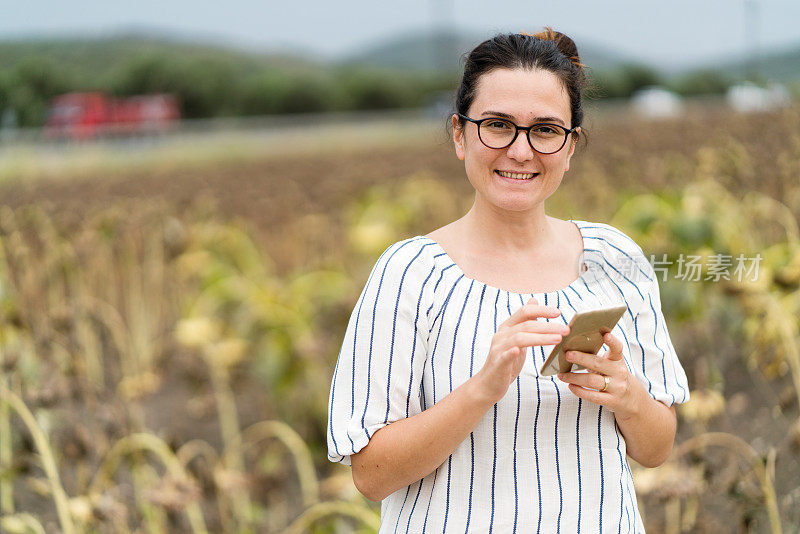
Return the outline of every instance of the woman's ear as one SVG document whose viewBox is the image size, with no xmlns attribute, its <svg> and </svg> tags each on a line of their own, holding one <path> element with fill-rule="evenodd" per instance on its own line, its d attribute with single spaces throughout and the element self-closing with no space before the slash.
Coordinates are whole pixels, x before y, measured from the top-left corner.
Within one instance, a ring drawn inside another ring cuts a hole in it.
<svg viewBox="0 0 800 534">
<path fill-rule="evenodd" d="M 452 120 L 453 138 L 456 154 L 459 160 L 463 161 L 465 157 L 463 128 L 460 123 L 457 115 L 453 113 Z"/>
<path fill-rule="evenodd" d="M 566 158 L 564 173 L 568 171 L 570 167 L 570 161 L 573 154 L 578 141 L 581 130 L 579 126 L 574 133 L 579 134 L 571 138 L 569 142 L 570 145 L 568 154 Z"/>
</svg>

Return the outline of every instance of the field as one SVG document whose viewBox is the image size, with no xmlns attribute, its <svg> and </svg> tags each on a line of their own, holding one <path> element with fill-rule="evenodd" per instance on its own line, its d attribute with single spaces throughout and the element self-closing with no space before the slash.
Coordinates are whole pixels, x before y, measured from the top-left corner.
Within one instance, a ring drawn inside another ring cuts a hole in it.
<svg viewBox="0 0 800 534">
<path fill-rule="evenodd" d="M 0 532 L 377 532 L 379 507 L 357 494 L 346 468 L 326 461 L 325 424 L 330 381 L 347 319 L 377 256 L 392 241 L 427 232 L 460 216 L 470 205 L 472 192 L 441 121 L 399 118 L 355 124 L 283 129 L 268 135 L 199 136 L 173 145 L 53 147 L 5 152 L 0 174 Z M 649 255 L 701 255 L 703 276 L 712 272 L 710 254 L 762 256 L 757 280 L 680 280 L 672 267 L 660 290 L 674 346 L 689 377 L 693 401 L 679 407 L 678 437 L 671 459 L 659 469 L 633 468 L 647 532 L 796 532 L 800 524 L 800 109 L 744 116 L 704 105 L 680 120 L 648 121 L 622 113 L 596 113 L 559 190 L 548 202 L 547 212 L 558 217 L 609 222 L 629 233 Z"/>
</svg>

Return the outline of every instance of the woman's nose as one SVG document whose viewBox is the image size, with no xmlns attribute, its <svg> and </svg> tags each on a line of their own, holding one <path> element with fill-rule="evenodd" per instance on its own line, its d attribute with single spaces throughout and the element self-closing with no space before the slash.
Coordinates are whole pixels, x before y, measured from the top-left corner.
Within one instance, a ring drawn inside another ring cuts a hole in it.
<svg viewBox="0 0 800 534">
<path fill-rule="evenodd" d="M 527 161 L 533 158 L 535 152 L 533 150 L 524 131 L 520 131 L 513 143 L 507 148 L 507 156 L 518 161 Z"/>
</svg>

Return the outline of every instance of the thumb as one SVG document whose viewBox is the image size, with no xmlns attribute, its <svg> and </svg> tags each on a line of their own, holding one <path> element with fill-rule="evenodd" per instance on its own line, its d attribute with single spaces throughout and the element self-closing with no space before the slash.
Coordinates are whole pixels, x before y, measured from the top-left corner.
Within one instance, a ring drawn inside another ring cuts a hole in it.
<svg viewBox="0 0 800 534">
<path fill-rule="evenodd" d="M 531 297 L 527 302 L 526 304 L 532 304 L 537 305 L 539 304 L 536 298 L 535 297 Z"/>
<path fill-rule="evenodd" d="M 622 345 L 620 341 L 614 336 L 610 333 L 606 333 L 603 338 L 605 343 L 610 348 L 606 356 L 609 360 L 622 360 Z"/>
</svg>

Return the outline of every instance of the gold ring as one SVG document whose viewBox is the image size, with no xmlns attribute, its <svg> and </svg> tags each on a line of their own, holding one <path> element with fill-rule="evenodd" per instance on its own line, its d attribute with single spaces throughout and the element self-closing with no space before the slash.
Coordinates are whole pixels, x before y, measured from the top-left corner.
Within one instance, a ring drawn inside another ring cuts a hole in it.
<svg viewBox="0 0 800 534">
<path fill-rule="evenodd" d="M 610 382 L 610 377 L 607 375 L 602 375 L 604 379 L 605 384 L 604 384 L 603 388 L 599 390 L 601 392 L 605 392 L 607 389 Z"/>
</svg>

